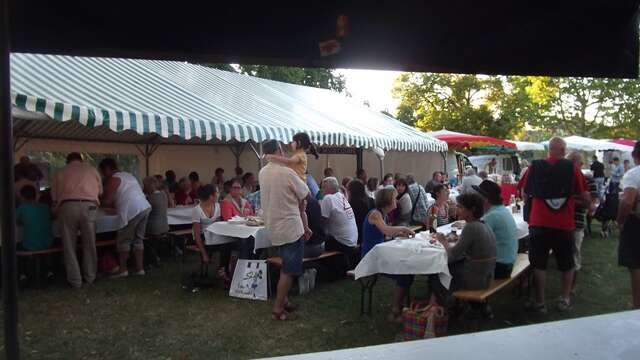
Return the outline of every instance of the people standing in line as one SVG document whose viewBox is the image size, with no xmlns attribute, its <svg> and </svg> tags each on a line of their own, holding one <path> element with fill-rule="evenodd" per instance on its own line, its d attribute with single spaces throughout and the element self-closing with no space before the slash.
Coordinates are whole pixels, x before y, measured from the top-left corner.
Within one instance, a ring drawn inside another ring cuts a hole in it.
<svg viewBox="0 0 640 360">
<path fill-rule="evenodd" d="M 473 190 L 473 186 L 477 186 L 484 180 L 480 176 L 476 175 L 476 170 L 470 167 L 465 170 L 465 175 L 461 182 L 461 188 L 460 193 L 463 194 L 476 192 Z"/>
<path fill-rule="evenodd" d="M 66 159 L 66 166 L 54 175 L 52 198 L 54 202 L 54 212 L 59 219 L 63 246 L 65 267 L 68 283 L 75 288 L 81 288 L 83 279 L 87 284 L 92 284 L 95 279 L 97 267 L 97 252 L 95 243 L 96 233 L 96 220 L 99 203 L 99 198 L 103 191 L 102 179 L 96 169 L 82 161 L 82 156 L 78 152 L 69 153 Z M 76 253 L 78 232 L 80 232 L 82 244 L 82 275 Z"/>
<path fill-rule="evenodd" d="M 311 153 L 317 160 L 319 157 L 315 146 L 311 141 L 309 135 L 305 133 L 297 133 L 292 138 L 290 145 L 291 150 L 293 151 L 293 155 L 290 157 L 279 156 L 271 154 L 265 156 L 266 160 L 270 162 L 274 161 L 287 166 L 294 170 L 303 181 L 306 182 L 307 162 L 307 152 Z"/>
<path fill-rule="evenodd" d="M 640 141 L 636 141 L 632 155 L 634 160 L 635 166 L 626 173 L 622 180 L 622 194 L 620 200 L 617 217 L 617 221 L 620 229 L 620 240 L 618 252 L 618 261 L 620 266 L 628 267 L 630 273 L 633 304 L 633 309 L 640 309 L 640 243 L 639 239 L 640 229 Z"/>
<path fill-rule="evenodd" d="M 494 275 L 494 279 L 506 279 L 510 278 L 514 263 L 516 259 L 518 248 L 517 227 L 514 219 L 509 209 L 503 205 L 503 200 L 501 194 L 501 187 L 494 182 L 486 180 L 474 189 L 484 198 L 484 215 L 481 220 L 494 232 L 496 240 L 496 261 Z"/>
<path fill-rule="evenodd" d="M 427 214 L 428 203 L 427 194 L 422 186 L 419 185 L 412 174 L 408 174 L 406 177 L 406 181 L 408 185 L 408 191 L 411 198 L 412 207 L 411 214 L 411 219 L 412 223 L 423 225 L 428 227 L 428 212 Z"/>
<path fill-rule="evenodd" d="M 368 213 L 363 224 L 363 240 L 361 248 L 361 257 L 365 257 L 367 253 L 377 245 L 386 241 L 386 236 L 391 238 L 398 236 L 407 237 L 415 235 L 413 231 L 403 226 L 390 226 L 386 222 L 387 215 L 395 209 L 397 204 L 396 199 L 397 194 L 395 189 L 385 187 L 376 194 L 375 204 L 375 208 Z M 414 277 L 413 275 L 387 275 L 396 282 L 392 297 L 391 306 L 391 311 L 387 319 L 392 322 L 401 322 L 402 318 L 402 306 L 407 293 L 412 284 Z"/>
<path fill-rule="evenodd" d="M 438 171 L 434 171 L 430 181 L 424 186 L 424 191 L 428 192 L 426 193 L 431 193 L 436 185 L 442 185 L 442 179 L 443 181 L 442 172 Z"/>
<path fill-rule="evenodd" d="M 167 196 L 165 192 L 160 190 L 160 184 L 155 177 L 146 177 L 143 181 L 143 190 L 151 207 L 151 211 L 147 220 L 146 235 L 159 236 L 169 232 L 168 217 L 167 217 L 168 201 Z"/>
<path fill-rule="evenodd" d="M 399 177 L 395 182 L 395 186 L 397 193 L 397 204 L 395 212 L 396 216 L 394 225 L 401 226 L 409 226 L 411 222 L 411 213 L 413 208 L 412 203 L 411 197 L 408 191 L 408 185 L 404 177 Z"/>
<path fill-rule="evenodd" d="M 620 187 L 620 183 L 625 172 L 623 166 L 620 162 L 620 159 L 617 157 L 613 157 L 613 162 L 611 166 L 610 181 L 609 191 L 615 193 L 619 191 Z"/>
<path fill-rule="evenodd" d="M 134 254 L 134 275 L 146 275 L 143 265 L 144 251 L 144 240 L 148 218 L 151 211 L 151 205 L 147 200 L 137 179 L 130 173 L 120 171 L 115 160 L 111 158 L 104 158 L 99 165 L 99 169 L 105 180 L 104 191 L 102 202 L 102 206 L 107 209 L 115 209 L 115 211 L 126 224 L 123 228 L 117 231 L 117 247 L 119 262 L 119 269 L 111 278 L 119 278 L 129 276 L 127 263 L 132 247 Z"/>
<path fill-rule="evenodd" d="M 529 253 L 530 262 L 534 270 L 535 290 L 535 300 L 526 304 L 527 309 L 544 314 L 547 310 L 545 303 L 546 271 L 547 262 L 551 249 L 556 259 L 558 268 L 562 273 L 562 288 L 561 295 L 557 301 L 557 306 L 560 311 L 565 311 L 571 309 L 571 291 L 574 278 L 574 237 L 575 223 L 574 214 L 576 205 L 581 206 L 587 206 L 590 202 L 586 184 L 583 174 L 571 161 L 564 158 L 566 154 L 566 143 L 562 138 L 554 137 L 549 141 L 549 155 L 545 160 L 534 160 L 521 180 L 518 186 L 522 191 L 526 200 L 531 196 L 528 220 L 531 239 Z"/>
<path fill-rule="evenodd" d="M 259 174 L 259 182 L 261 186 L 261 201 L 264 211 L 263 217 L 266 229 L 270 234 L 272 245 L 277 246 L 282 260 L 282 265 L 277 286 L 276 297 L 272 310 L 272 319 L 280 321 L 293 320 L 297 317 L 292 313 L 298 308 L 289 302 L 288 293 L 293 282 L 293 278 L 302 274 L 303 270 L 304 241 L 308 240 L 312 235 L 307 223 L 306 208 L 306 198 L 309 193 L 309 189 L 296 172 L 275 162 L 268 162 L 261 170 Z M 274 140 L 268 140 L 263 145 L 263 152 L 268 155 L 284 156 L 280 144 Z"/>
<path fill-rule="evenodd" d="M 602 197 L 604 194 L 605 172 L 605 167 L 603 163 L 599 162 L 597 156 L 594 155 L 592 158 L 592 163 L 590 166 L 591 172 L 592 170 L 594 180 L 596 184 L 599 197 Z"/>
</svg>

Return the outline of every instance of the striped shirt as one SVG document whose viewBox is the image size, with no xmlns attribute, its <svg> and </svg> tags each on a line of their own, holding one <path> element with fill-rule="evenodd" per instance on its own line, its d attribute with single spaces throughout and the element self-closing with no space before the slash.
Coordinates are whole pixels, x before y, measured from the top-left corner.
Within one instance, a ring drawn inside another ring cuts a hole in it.
<svg viewBox="0 0 640 360">
<path fill-rule="evenodd" d="M 586 220 L 586 216 L 588 208 L 582 208 L 576 207 L 574 218 L 575 223 L 576 227 L 576 230 L 580 230 L 585 228 Z M 590 194 L 590 198 L 597 198 L 598 196 L 597 186 L 593 178 L 585 178 L 587 185 L 587 189 Z"/>
</svg>

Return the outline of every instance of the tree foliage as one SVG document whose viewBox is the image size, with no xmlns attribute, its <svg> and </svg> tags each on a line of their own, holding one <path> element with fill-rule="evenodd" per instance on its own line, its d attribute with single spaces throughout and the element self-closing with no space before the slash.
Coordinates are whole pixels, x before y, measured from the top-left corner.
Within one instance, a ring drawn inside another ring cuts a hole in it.
<svg viewBox="0 0 640 360">
<path fill-rule="evenodd" d="M 239 69 L 241 73 L 247 74 L 261 78 L 314 87 L 328 89 L 340 92 L 344 92 L 346 83 L 344 76 L 340 74 L 336 74 L 334 70 L 321 68 L 307 68 L 278 66 L 256 65 L 240 65 Z"/>
<path fill-rule="evenodd" d="M 393 92 L 395 96 L 400 98 L 400 104 L 397 110 L 399 120 L 426 130 L 438 130 L 445 127 L 449 130 L 507 138 L 518 138 L 536 141 L 554 135 L 577 135 L 600 138 L 619 137 L 640 138 L 640 82 L 635 80 L 579 78 L 567 78 L 441 74 L 417 74 L 405 73 L 397 77 Z"/>
</svg>

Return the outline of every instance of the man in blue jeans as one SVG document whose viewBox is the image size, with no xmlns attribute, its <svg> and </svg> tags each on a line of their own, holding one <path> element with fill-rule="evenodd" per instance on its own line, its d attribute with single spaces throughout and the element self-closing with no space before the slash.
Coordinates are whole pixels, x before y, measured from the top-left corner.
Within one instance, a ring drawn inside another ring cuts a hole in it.
<svg viewBox="0 0 640 360">
<path fill-rule="evenodd" d="M 309 188 L 292 169 L 274 162 L 270 162 L 259 172 L 260 194 L 264 221 L 271 240 L 272 245 L 277 246 L 282 260 L 282 266 L 277 288 L 276 298 L 272 311 L 272 318 L 279 321 L 294 320 L 296 307 L 288 301 L 288 293 L 292 285 L 294 277 L 299 276 L 303 271 L 304 242 L 310 238 L 312 233 L 309 229 L 305 212 L 306 203 L 305 199 L 309 193 Z M 275 139 L 263 143 L 263 151 L 265 155 L 272 154 L 284 156 L 280 145 Z"/>
</svg>

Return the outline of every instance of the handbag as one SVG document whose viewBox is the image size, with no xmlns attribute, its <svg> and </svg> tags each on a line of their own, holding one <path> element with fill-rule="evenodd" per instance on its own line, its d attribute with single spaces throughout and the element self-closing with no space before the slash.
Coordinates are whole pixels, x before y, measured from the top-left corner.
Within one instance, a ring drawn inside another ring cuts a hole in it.
<svg viewBox="0 0 640 360">
<path fill-rule="evenodd" d="M 422 301 L 412 301 L 410 307 L 403 309 L 402 317 L 404 326 L 404 340 L 407 341 L 419 339 L 425 339 L 445 336 L 447 332 L 448 322 L 448 316 L 444 308 L 434 302 Z"/>
<path fill-rule="evenodd" d="M 266 301 L 268 297 L 267 276 L 267 265 L 265 260 L 254 260 L 238 259 L 234 272 L 229 293 L 230 296 L 247 299 L 256 300 L 261 300 Z"/>
</svg>

